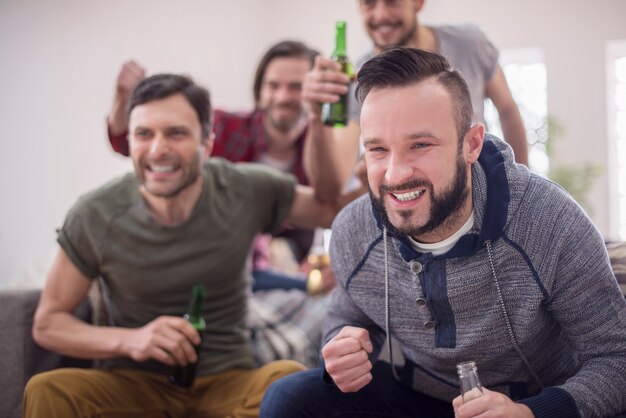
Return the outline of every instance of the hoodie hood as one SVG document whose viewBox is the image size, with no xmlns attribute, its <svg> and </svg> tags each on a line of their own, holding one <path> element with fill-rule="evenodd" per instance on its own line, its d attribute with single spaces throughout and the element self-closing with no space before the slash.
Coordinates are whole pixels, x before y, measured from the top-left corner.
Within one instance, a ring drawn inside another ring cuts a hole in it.
<svg viewBox="0 0 626 418">
<path fill-rule="evenodd" d="M 471 171 L 472 194 L 475 223 L 471 231 L 462 237 L 450 251 L 440 256 L 444 258 L 463 257 L 472 255 L 485 245 L 486 241 L 494 241 L 500 238 L 519 207 L 520 202 L 529 183 L 530 173 L 525 166 L 517 164 L 510 164 L 514 159 L 513 151 L 507 143 L 488 133 L 484 137 L 483 147 L 477 163 L 473 164 Z M 399 250 L 403 258 L 407 262 L 421 255 L 408 241 L 406 236 L 399 236 L 387 230 L 387 232 L 400 242 Z M 383 230 L 383 224 L 374 207 L 371 207 L 379 229 Z"/>
</svg>

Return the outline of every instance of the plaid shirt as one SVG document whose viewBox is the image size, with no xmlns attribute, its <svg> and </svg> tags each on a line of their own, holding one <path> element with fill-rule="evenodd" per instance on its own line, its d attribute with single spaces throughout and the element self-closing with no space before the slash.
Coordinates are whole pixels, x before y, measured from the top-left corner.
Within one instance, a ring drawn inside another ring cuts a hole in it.
<svg viewBox="0 0 626 418">
<path fill-rule="evenodd" d="M 215 143 L 211 154 L 235 162 L 256 162 L 267 149 L 269 144 L 264 125 L 264 110 L 257 109 L 250 113 L 240 112 L 228 112 L 217 109 L 214 112 L 213 130 L 215 135 Z M 305 174 L 303 164 L 303 152 L 306 129 L 298 138 L 296 142 L 297 152 L 293 172 L 300 184 L 308 184 L 308 180 Z M 128 132 L 124 132 L 118 135 L 113 135 L 108 125 L 108 139 L 114 151 L 126 156 L 129 156 Z"/>
</svg>

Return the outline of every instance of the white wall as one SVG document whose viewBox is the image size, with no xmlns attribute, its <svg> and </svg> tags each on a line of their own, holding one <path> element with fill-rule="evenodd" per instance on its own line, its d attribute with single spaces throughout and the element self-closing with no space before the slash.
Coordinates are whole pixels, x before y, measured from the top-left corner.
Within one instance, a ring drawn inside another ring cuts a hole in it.
<svg viewBox="0 0 626 418">
<path fill-rule="evenodd" d="M 348 21 L 348 47 L 354 61 L 369 45 L 359 18 L 356 0 L 229 0 L 184 0 L 177 2 L 158 0 L 0 0 L 0 126 L 2 130 L 0 160 L 0 287 L 19 285 L 29 266 L 46 264 L 54 247 L 55 231 L 78 195 L 131 168 L 129 161 L 112 153 L 105 138 L 104 118 L 111 100 L 114 80 L 121 62 L 132 56 L 147 66 L 150 72 L 185 72 L 210 89 L 215 104 L 228 109 L 247 109 L 252 103 L 251 89 L 254 66 L 266 48 L 280 39 L 291 38 L 303 40 L 327 55 L 332 49 L 335 19 L 342 18 Z M 558 146 L 561 162 L 595 161 L 606 165 L 606 140 L 604 42 L 609 39 L 626 39 L 626 26 L 618 20 L 626 15 L 626 3 L 622 0 L 599 0 L 595 2 L 555 0 L 497 1 L 433 0 L 427 3 L 421 17 L 423 22 L 472 22 L 480 25 L 498 47 L 537 46 L 544 48 L 548 67 L 549 111 L 567 127 L 567 135 Z M 608 234 L 607 213 L 608 186 L 605 175 L 593 190 L 594 219 L 603 233 Z"/>
<path fill-rule="evenodd" d="M 596 182 L 588 200 L 592 207 L 591 217 L 607 239 L 616 239 L 616 232 L 609 229 L 609 197 L 606 98 L 606 67 L 605 49 L 607 40 L 626 39 L 626 26 L 623 21 L 626 14 L 626 3 L 622 0 L 601 0 L 593 2 L 580 0 L 531 0 L 523 1 L 503 0 L 499 1 L 477 0 L 469 2 L 458 0 L 434 0 L 429 2 L 422 16 L 430 22 L 472 22 L 478 24 L 498 47 L 539 47 L 544 50 L 548 77 L 548 113 L 565 128 L 564 136 L 555 142 L 557 163 L 564 164 L 597 163 L 604 167 L 604 173 Z"/>
</svg>

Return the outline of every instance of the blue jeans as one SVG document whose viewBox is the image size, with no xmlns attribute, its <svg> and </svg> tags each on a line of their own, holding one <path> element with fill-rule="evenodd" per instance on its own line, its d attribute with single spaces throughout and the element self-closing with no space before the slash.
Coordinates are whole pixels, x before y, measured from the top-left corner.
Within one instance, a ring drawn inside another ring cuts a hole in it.
<svg viewBox="0 0 626 418">
<path fill-rule="evenodd" d="M 253 292 L 262 290 L 285 289 L 283 290 L 299 289 L 303 291 L 306 291 L 307 282 L 305 278 L 276 272 L 269 270 L 253 270 L 253 276 L 254 280 L 253 285 Z"/>
<path fill-rule="evenodd" d="M 343 393 L 332 383 L 325 382 L 322 378 L 322 369 L 313 369 L 286 376 L 275 382 L 268 388 L 261 405 L 260 418 L 332 417 L 371 418 L 453 418 L 454 414 L 450 403 L 435 399 L 407 388 L 393 379 L 389 364 L 380 361 L 374 364 L 372 381 L 356 393 Z"/>
</svg>

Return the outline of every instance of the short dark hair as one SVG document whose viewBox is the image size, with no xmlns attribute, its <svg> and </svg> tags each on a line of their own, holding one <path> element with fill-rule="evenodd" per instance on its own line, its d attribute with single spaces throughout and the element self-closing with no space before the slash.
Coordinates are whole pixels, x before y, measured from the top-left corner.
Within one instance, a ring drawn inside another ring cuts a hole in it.
<svg viewBox="0 0 626 418">
<path fill-rule="evenodd" d="M 128 112 L 129 116 L 134 107 L 149 102 L 166 98 L 176 94 L 182 94 L 194 109 L 196 113 L 202 129 L 202 135 L 203 139 L 207 139 L 211 133 L 212 112 L 209 92 L 204 88 L 196 84 L 190 77 L 182 75 L 181 74 L 157 74 L 146 78 L 139 83 L 133 91 L 129 103 Z"/>
<path fill-rule="evenodd" d="M 459 72 L 451 68 L 449 62 L 442 56 L 434 52 L 414 48 L 394 47 L 385 50 L 365 63 L 358 72 L 357 78 L 356 97 L 362 103 L 373 88 L 381 88 L 400 87 L 418 83 L 428 78 L 433 78 L 441 84 L 450 94 L 455 112 L 455 123 L 460 140 L 471 126 L 473 114 L 471 98 L 467 84 Z"/>
<path fill-rule="evenodd" d="M 266 70 L 271 61 L 277 58 L 298 58 L 307 59 L 312 67 L 316 56 L 318 55 L 318 52 L 310 48 L 300 41 L 286 40 L 273 45 L 262 57 L 257 67 L 254 78 L 253 91 L 255 106 L 258 106 L 260 99 L 260 93 Z"/>
</svg>

